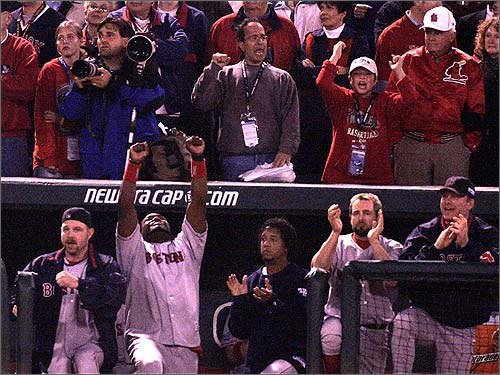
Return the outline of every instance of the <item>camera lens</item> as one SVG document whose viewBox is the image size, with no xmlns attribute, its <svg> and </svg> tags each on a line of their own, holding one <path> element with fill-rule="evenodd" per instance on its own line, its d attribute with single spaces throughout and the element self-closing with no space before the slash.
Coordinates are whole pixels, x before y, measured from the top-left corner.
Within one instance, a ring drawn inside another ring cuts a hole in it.
<svg viewBox="0 0 500 375">
<path fill-rule="evenodd" d="M 89 77 L 96 76 L 98 73 L 97 69 L 98 69 L 97 65 L 91 62 L 84 60 L 78 60 L 73 63 L 73 65 L 70 71 L 74 74 L 73 75 L 79 78 Z"/>
<path fill-rule="evenodd" d="M 134 62 L 139 63 L 149 60 L 155 51 L 153 43 L 149 38 L 143 35 L 135 35 L 128 41 L 126 49 L 128 57 Z"/>
</svg>

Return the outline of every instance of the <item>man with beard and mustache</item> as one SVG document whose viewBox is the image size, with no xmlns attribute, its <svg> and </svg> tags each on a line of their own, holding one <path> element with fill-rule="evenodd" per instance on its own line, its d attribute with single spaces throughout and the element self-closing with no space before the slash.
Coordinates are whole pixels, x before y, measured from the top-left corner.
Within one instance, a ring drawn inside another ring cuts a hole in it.
<svg viewBox="0 0 500 375">
<path fill-rule="evenodd" d="M 328 210 L 328 220 L 332 229 L 330 235 L 312 259 L 311 266 L 331 271 L 329 282 L 330 288 L 328 300 L 325 306 L 325 317 L 321 332 L 321 337 L 325 368 L 325 373 L 335 374 L 339 372 L 340 366 L 340 351 L 342 339 L 341 310 L 341 281 L 343 269 L 347 262 L 355 260 L 397 260 L 403 246 L 398 242 L 381 236 L 384 226 L 384 221 L 380 199 L 372 193 L 360 193 L 351 198 L 349 208 L 350 221 L 353 233 L 341 235 L 343 224 L 341 218 L 341 210 L 338 204 L 333 204 Z M 361 304 L 360 333 L 360 373 L 384 373 L 388 350 L 388 327 L 394 316 L 390 301 L 385 295 L 384 289 L 380 283 L 372 283 L 362 282 Z"/>
<path fill-rule="evenodd" d="M 199 330 L 199 283 L 200 271 L 207 235 L 206 211 L 207 181 L 206 163 L 203 154 L 205 147 L 203 139 L 193 136 L 186 139 L 186 148 L 192 154 L 191 171 L 191 200 L 187 206 L 180 233 L 174 235 L 166 218 L 158 213 L 150 213 L 139 223 L 135 206 L 136 184 L 141 165 L 149 154 L 149 146 L 145 143 L 137 143 L 130 148 L 128 162 L 126 167 L 120 192 L 118 221 L 116 235 L 117 258 L 128 279 L 128 287 L 125 308 L 125 334 L 128 351 L 138 373 L 154 374 L 171 373 L 198 373 L 198 356 L 201 352 Z"/>
<path fill-rule="evenodd" d="M 97 253 L 90 241 L 94 233 L 90 213 L 82 207 L 73 207 L 65 211 L 62 216 L 61 233 L 61 242 L 64 246 L 60 250 L 37 257 L 26 266 L 24 271 L 34 272 L 35 289 L 33 316 L 35 335 L 32 363 L 32 373 L 54 373 L 69 374 L 73 372 L 87 374 L 110 373 L 117 359 L 117 347 L 114 324 L 117 312 L 125 300 L 126 282 L 116 261 L 110 256 Z M 17 316 L 17 299 L 14 295 L 12 313 Z"/>
<path fill-rule="evenodd" d="M 394 321 L 393 333 L 391 345 L 395 373 L 411 373 L 415 355 L 415 344 L 419 342 L 434 346 L 436 350 L 436 373 L 468 373 L 474 346 L 476 326 L 489 321 L 491 312 L 498 311 L 498 286 L 488 287 L 484 284 L 465 283 L 456 280 L 448 282 L 441 280 L 436 282 L 400 283 L 400 292 L 409 297 L 410 307 L 398 313 Z M 498 272 L 499 253 L 498 248 L 498 230 L 471 213 L 475 203 L 476 190 L 470 180 L 462 176 L 451 176 L 439 191 L 441 195 L 440 206 L 441 214 L 430 221 L 417 226 L 406 239 L 403 251 L 399 258 L 403 260 L 461 262 L 474 262 L 495 263 Z"/>
<path fill-rule="evenodd" d="M 244 367 L 244 373 L 273 373 L 305 373 L 307 302 L 307 294 L 305 278 L 307 271 L 293 263 L 296 253 L 297 234 L 294 228 L 287 220 L 280 218 L 273 218 L 266 221 L 260 229 L 260 252 L 264 265 L 249 276 L 244 275 L 240 284 L 235 274 L 228 275 L 227 285 L 233 297 L 229 322 L 229 328 L 232 335 L 240 339 L 248 339 L 248 347 Z"/>
</svg>

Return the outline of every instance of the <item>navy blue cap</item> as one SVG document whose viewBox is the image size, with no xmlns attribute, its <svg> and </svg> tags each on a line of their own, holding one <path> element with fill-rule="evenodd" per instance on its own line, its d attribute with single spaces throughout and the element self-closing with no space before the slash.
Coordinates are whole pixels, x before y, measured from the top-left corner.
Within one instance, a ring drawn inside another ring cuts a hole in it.
<svg viewBox="0 0 500 375">
<path fill-rule="evenodd" d="M 471 198 L 475 198 L 475 187 L 468 178 L 461 176 L 452 176 L 447 179 L 443 188 L 440 189 L 439 192 L 442 193 L 446 191 L 451 191 L 460 196 L 467 196 Z"/>
<path fill-rule="evenodd" d="M 79 221 L 85 224 L 89 227 L 92 227 L 91 216 L 90 212 L 85 209 L 81 207 L 73 207 L 68 209 L 63 213 L 62 218 L 62 223 L 63 223 L 68 220 L 74 220 Z"/>
<path fill-rule="evenodd" d="M 21 7 L 22 5 L 20 2 L 16 1 L 1 1 L 0 3 L 1 8 L 1 12 L 7 11 L 8 12 L 12 12 Z"/>
</svg>

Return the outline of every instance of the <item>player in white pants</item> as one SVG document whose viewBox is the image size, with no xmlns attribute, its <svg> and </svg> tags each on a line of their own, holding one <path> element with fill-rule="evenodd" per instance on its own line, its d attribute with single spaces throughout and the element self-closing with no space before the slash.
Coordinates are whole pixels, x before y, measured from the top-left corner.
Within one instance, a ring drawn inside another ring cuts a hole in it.
<svg viewBox="0 0 500 375">
<path fill-rule="evenodd" d="M 475 327 L 463 328 L 454 328 L 441 324 L 435 320 L 424 310 L 419 308 L 411 307 L 398 314 L 394 321 L 394 333 L 391 343 L 395 373 L 411 373 L 412 371 L 415 354 L 415 342 L 418 341 L 424 345 L 431 345 L 435 344 L 436 350 L 436 373 L 450 373 L 463 374 L 469 372 L 473 349 L 473 342 Z"/>
<path fill-rule="evenodd" d="M 321 333 L 321 338 L 324 357 L 325 369 L 327 373 L 338 373 L 340 368 L 340 350 L 342 338 L 341 331 L 340 297 L 342 272 L 346 262 L 354 260 L 388 260 L 397 259 L 402 249 L 402 245 L 398 242 L 381 236 L 384 226 L 381 202 L 376 195 L 369 193 L 363 193 L 352 196 L 349 207 L 350 222 L 353 232 L 345 235 L 340 235 L 343 226 L 339 204 L 333 204 L 328 210 L 328 219 L 332 229 L 330 235 L 312 259 L 311 267 L 320 268 L 331 271 L 329 298 L 324 310 L 326 314 Z M 362 291 L 360 303 L 361 322 L 360 331 L 360 373 L 384 373 L 387 355 L 388 324 L 392 321 L 394 315 L 390 300 L 385 296 L 381 284 L 362 282 Z"/>
<path fill-rule="evenodd" d="M 400 283 L 400 290 L 409 297 L 411 307 L 397 314 L 394 322 L 391 346 L 395 373 L 407 373 L 412 371 L 415 354 L 415 342 L 436 347 L 436 373 L 469 373 L 474 340 L 475 327 L 488 321 L 492 311 L 498 311 L 498 288 L 457 281 L 440 280 L 432 282 L 421 281 L 409 283 Z M 498 230 L 471 213 L 475 204 L 475 187 L 467 178 L 460 176 L 452 176 L 447 179 L 444 186 L 440 190 L 440 215 L 425 223 L 419 225 L 410 233 L 405 242 L 404 250 L 400 256 L 402 260 L 459 262 L 473 262 L 498 263 Z"/>
<path fill-rule="evenodd" d="M 119 211 L 116 239 L 117 259 L 122 266 L 128 280 L 127 295 L 125 303 L 125 334 L 128 351 L 138 373 L 156 374 L 161 373 L 198 373 L 198 355 L 201 351 L 199 331 L 199 277 L 207 234 L 207 227 L 205 210 L 207 191 L 206 165 L 203 157 L 204 141 L 198 137 L 189 137 L 186 142 L 186 148 L 192 153 L 191 172 L 191 201 L 188 205 L 180 233 L 174 236 L 165 217 L 157 213 L 148 214 L 139 225 L 137 214 L 134 204 L 137 180 L 141 164 L 148 155 L 148 146 L 144 143 L 135 144 L 131 148 L 120 192 Z"/>
</svg>

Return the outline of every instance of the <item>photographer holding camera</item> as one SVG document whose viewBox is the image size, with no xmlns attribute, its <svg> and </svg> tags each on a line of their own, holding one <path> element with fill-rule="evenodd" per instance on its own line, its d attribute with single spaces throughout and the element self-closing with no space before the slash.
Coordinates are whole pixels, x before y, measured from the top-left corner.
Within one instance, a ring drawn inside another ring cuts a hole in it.
<svg viewBox="0 0 500 375">
<path fill-rule="evenodd" d="M 128 133 L 134 132 L 133 142 L 152 142 L 159 137 L 159 131 L 153 111 L 162 104 L 164 91 L 159 84 L 159 76 L 153 65 L 146 65 L 144 71 L 138 72 L 137 63 L 127 57 L 127 46 L 134 33 L 133 28 L 125 21 L 113 18 L 107 18 L 98 27 L 98 39 L 97 43 L 101 60 L 75 62 L 72 71 L 75 77 L 73 86 L 59 105 L 60 114 L 68 120 L 84 122 L 80 135 L 80 152 L 84 178 L 97 179 L 121 179 L 124 169 L 127 149 Z M 131 121 L 134 107 L 137 112 L 136 121 Z"/>
<path fill-rule="evenodd" d="M 169 127 L 176 127 L 180 116 L 181 90 L 187 79 L 181 75 L 186 66 L 185 58 L 188 54 L 188 38 L 177 19 L 167 14 L 162 14 L 153 7 L 152 1 L 135 2 L 127 1 L 123 7 L 111 13 L 110 16 L 124 20 L 134 29 L 136 35 L 147 34 L 154 42 L 156 49 L 154 60 L 160 70 L 161 79 L 160 84 L 165 92 L 163 104 L 156 112 L 157 119 Z M 197 34 L 195 39 L 203 37 Z"/>
</svg>

